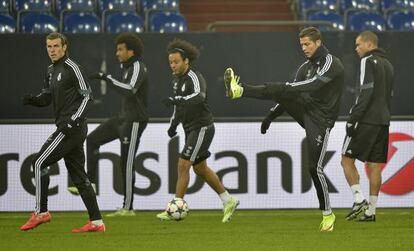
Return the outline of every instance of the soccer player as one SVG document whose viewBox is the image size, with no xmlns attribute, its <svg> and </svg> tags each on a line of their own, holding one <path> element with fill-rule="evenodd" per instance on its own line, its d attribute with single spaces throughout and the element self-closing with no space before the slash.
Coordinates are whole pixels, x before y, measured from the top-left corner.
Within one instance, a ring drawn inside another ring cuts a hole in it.
<svg viewBox="0 0 414 251">
<path fill-rule="evenodd" d="M 121 146 L 121 164 L 123 179 L 123 192 L 124 196 L 122 208 L 105 216 L 111 217 L 116 216 L 134 216 L 135 214 L 133 207 L 135 176 L 134 162 L 142 134 L 147 126 L 148 119 L 147 106 L 148 84 L 148 74 L 146 66 L 140 59 L 143 52 L 143 45 L 141 40 L 136 34 L 130 33 L 123 33 L 118 36 L 116 40 L 116 55 L 124 71 L 122 80 L 118 80 L 111 76 L 101 72 L 99 72 L 89 78 L 96 79 L 105 80 L 111 84 L 109 86 L 122 96 L 122 106 L 120 112 L 100 125 L 92 132 L 87 136 L 87 156 L 88 178 L 95 184 L 98 161 L 99 150 L 100 146 L 119 138 Z M 71 191 L 76 194 L 77 190 L 72 188 L 67 188 Z"/>
<path fill-rule="evenodd" d="M 91 91 L 80 67 L 77 63 L 67 56 L 68 41 L 64 35 L 59 33 L 50 33 L 46 38 L 46 45 L 48 56 L 53 63 L 48 67 L 43 90 L 36 97 L 30 94 L 23 96 L 23 104 L 42 107 L 53 104 L 56 125 L 57 129 L 51 134 L 35 157 L 33 163 L 36 192 L 36 204 L 35 211 L 30 218 L 20 229 L 24 231 L 32 229 L 51 220 L 52 216 L 48 210 L 48 189 L 50 178 L 48 172 L 49 166 L 63 158 L 67 169 L 80 194 L 89 214 L 89 222 L 81 228 L 73 229 L 73 233 L 90 232 L 104 232 L 105 228 L 97 202 L 95 193 L 84 170 L 85 158 L 83 146 L 87 133 L 86 111 L 91 100 Z"/>
<path fill-rule="evenodd" d="M 320 32 L 317 28 L 309 27 L 302 30 L 299 34 L 299 41 L 303 52 L 308 59 L 298 68 L 294 82 L 276 82 L 263 85 L 256 85 L 238 84 L 239 77 L 235 75 L 231 68 L 226 69 L 224 76 L 226 94 L 229 98 L 234 99 L 245 97 L 276 101 L 278 104 L 273 111 L 276 115 L 285 111 L 290 115 L 305 129 L 306 135 L 306 142 L 308 150 L 309 170 L 316 189 L 319 202 L 319 207 L 322 211 L 323 219 L 320 225 L 320 231 L 332 231 L 334 228 L 335 216 L 331 209 L 328 191 L 328 187 L 326 182 L 322 164 L 325 154 L 330 131 L 334 124 L 338 114 L 339 105 L 344 81 L 344 71 L 343 66 L 340 60 L 328 52 L 327 48 L 322 43 L 322 37 Z M 266 126 L 262 127 L 262 133 L 267 130 Z"/>
<path fill-rule="evenodd" d="M 175 200 L 182 200 L 186 192 L 189 181 L 189 173 L 191 166 L 196 174 L 204 179 L 208 184 L 219 196 L 223 203 L 224 209 L 223 223 L 230 221 L 235 209 L 239 205 L 239 201 L 228 193 L 220 181 L 217 175 L 207 164 L 206 159 L 210 156 L 209 147 L 213 139 L 215 131 L 212 114 L 208 106 L 206 93 L 207 85 L 203 76 L 197 71 L 190 66 L 199 56 L 199 50 L 189 42 L 175 38 L 167 47 L 168 56 L 170 67 L 174 76 L 173 81 L 173 85 L 174 95 L 164 100 L 163 103 L 167 106 L 174 106 L 174 111 L 168 131 L 168 135 L 173 138 L 176 134 L 177 127 L 181 122 L 184 129 L 185 135 L 185 145 L 178 160 L 178 177 L 176 185 L 176 191 Z M 157 218 L 164 220 L 170 220 L 172 219 L 165 210 L 164 212 L 157 214 Z"/>
<path fill-rule="evenodd" d="M 348 183 L 354 196 L 354 204 L 346 219 L 351 220 L 356 219 L 361 212 L 365 211 L 364 215 L 357 220 L 362 221 L 375 221 L 377 200 L 381 185 L 381 163 L 386 163 L 388 150 L 388 141 L 390 118 L 390 106 L 392 95 L 394 72 L 392 64 L 387 60 L 384 49 L 378 48 L 378 38 L 375 33 L 368 31 L 364 31 L 358 35 L 355 42 L 357 55 L 361 58 L 359 84 L 359 94 L 354 105 L 351 110 L 349 118 L 346 125 L 346 135 L 343 146 L 341 163 Z M 360 177 L 355 165 L 355 159 L 366 162 L 369 170 L 369 181 L 370 189 L 369 204 L 363 195 L 360 185 Z"/>
</svg>

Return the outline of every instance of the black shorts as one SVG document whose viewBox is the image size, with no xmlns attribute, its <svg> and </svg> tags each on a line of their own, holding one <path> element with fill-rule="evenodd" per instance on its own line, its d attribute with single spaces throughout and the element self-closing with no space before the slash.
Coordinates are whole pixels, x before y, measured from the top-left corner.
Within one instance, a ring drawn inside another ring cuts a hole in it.
<svg viewBox="0 0 414 251">
<path fill-rule="evenodd" d="M 388 150 L 389 126 L 364 124 L 359 124 L 354 135 L 352 137 L 346 136 L 343 145 L 342 154 L 348 157 L 359 160 L 365 162 L 382 163 L 386 163 L 387 159 Z"/>
<path fill-rule="evenodd" d="M 208 158 L 211 154 L 208 149 L 213 139 L 215 132 L 214 124 L 210 124 L 212 125 L 205 126 L 195 130 L 190 131 L 185 133 L 185 145 L 181 153 L 180 157 L 187 160 L 191 161 L 195 165 Z"/>
</svg>

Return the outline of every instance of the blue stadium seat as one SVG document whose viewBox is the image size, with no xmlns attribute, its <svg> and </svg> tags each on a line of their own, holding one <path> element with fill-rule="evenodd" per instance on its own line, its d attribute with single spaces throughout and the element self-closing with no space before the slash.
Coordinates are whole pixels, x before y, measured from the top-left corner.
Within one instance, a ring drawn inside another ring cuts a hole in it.
<svg viewBox="0 0 414 251">
<path fill-rule="evenodd" d="M 99 7 L 101 12 L 105 11 L 106 10 L 117 10 L 132 11 L 136 11 L 137 9 L 137 0 L 100 0 L 100 2 Z"/>
<path fill-rule="evenodd" d="M 22 11 L 28 11 L 26 10 L 33 11 L 44 11 L 51 12 L 52 10 L 52 0 L 15 0 L 15 9 L 17 12 Z"/>
<path fill-rule="evenodd" d="M 333 25 L 333 30 L 332 27 L 324 26 L 319 26 L 318 28 L 323 31 L 336 30 L 343 30 L 345 29 L 344 20 L 343 16 L 335 12 L 329 11 L 318 11 L 320 12 L 315 12 L 311 14 L 308 16 L 308 20 L 315 21 L 328 21 L 332 23 Z"/>
<path fill-rule="evenodd" d="M 162 0 L 141 0 L 141 10 L 144 11 L 156 9 L 162 9 L 163 7 L 163 5 Z"/>
<path fill-rule="evenodd" d="M 101 24 L 100 20 L 97 16 L 92 13 L 82 12 L 64 12 L 62 16 L 62 31 L 69 33 L 99 33 L 101 30 Z"/>
<path fill-rule="evenodd" d="M 381 6 L 383 11 L 387 11 L 389 9 L 413 9 L 414 7 L 414 0 L 382 0 L 381 2 Z"/>
<path fill-rule="evenodd" d="M 5 13 L 1 13 L 0 16 L 0 34 L 7 33 L 14 33 L 16 30 L 16 22 L 13 17 Z"/>
<path fill-rule="evenodd" d="M 134 12 L 105 12 L 104 20 L 104 27 L 105 31 L 110 33 L 131 32 L 140 33 L 144 31 L 144 20 L 138 15 Z"/>
<path fill-rule="evenodd" d="M 308 12 L 312 11 L 329 10 L 333 11 L 338 9 L 338 0 L 303 0 L 299 1 L 299 8 L 301 13 L 300 13 L 302 17 L 306 17 L 309 13 Z"/>
<path fill-rule="evenodd" d="M 164 9 L 174 9 L 178 10 L 179 8 L 179 0 L 163 0 L 164 4 Z"/>
<path fill-rule="evenodd" d="M 340 0 L 340 2 L 341 10 L 345 12 L 348 10 L 353 9 L 357 9 L 361 10 L 361 9 L 365 10 L 374 11 L 378 11 L 379 9 L 379 1 L 377 0 Z"/>
<path fill-rule="evenodd" d="M 57 19 L 53 15 L 49 13 L 39 12 L 32 12 L 28 11 L 23 13 L 19 17 L 19 31 L 23 33 L 44 33 L 57 32 L 59 28 L 59 23 Z"/>
<path fill-rule="evenodd" d="M 0 13 L 10 13 L 10 1 L 8 0 L 0 0 Z"/>
<path fill-rule="evenodd" d="M 388 16 L 387 20 L 389 28 L 395 31 L 414 31 L 414 10 L 410 11 L 406 10 L 404 11 L 397 11 L 393 12 L 389 15 Z"/>
<path fill-rule="evenodd" d="M 347 23 L 348 26 L 351 31 L 356 31 L 360 32 L 365 30 L 378 31 L 385 31 L 386 29 L 386 24 L 385 20 L 381 14 L 375 12 L 371 12 L 362 11 L 351 14 L 348 18 Z"/>
<path fill-rule="evenodd" d="M 154 32 L 164 33 L 173 32 L 186 32 L 188 28 L 187 22 L 185 18 L 180 13 L 176 12 L 155 12 L 150 15 L 149 20 L 149 31 Z"/>
<path fill-rule="evenodd" d="M 94 12 L 96 9 L 97 3 L 96 5 L 96 0 L 56 0 L 56 12 L 59 14 L 63 11 L 67 10 L 76 11 L 90 12 Z"/>
<path fill-rule="evenodd" d="M 144 12 L 151 10 L 169 10 L 173 9 L 178 10 L 179 8 L 179 0 L 141 0 L 141 11 Z"/>
</svg>

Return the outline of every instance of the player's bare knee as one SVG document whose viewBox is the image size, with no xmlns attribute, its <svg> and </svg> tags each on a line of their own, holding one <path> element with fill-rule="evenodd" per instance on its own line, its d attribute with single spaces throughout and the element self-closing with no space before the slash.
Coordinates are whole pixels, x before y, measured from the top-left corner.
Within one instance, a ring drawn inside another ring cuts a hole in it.
<svg viewBox="0 0 414 251">
<path fill-rule="evenodd" d="M 354 160 L 353 159 L 346 156 L 342 155 L 341 162 L 341 167 L 342 165 L 343 169 L 347 169 L 352 167 L 354 162 Z"/>
<path fill-rule="evenodd" d="M 194 167 L 193 165 L 193 170 L 196 175 L 201 176 L 205 176 L 206 170 L 207 169 L 203 166 L 199 165 L 195 165 Z"/>
<path fill-rule="evenodd" d="M 178 170 L 179 174 L 181 172 L 188 172 L 191 166 L 191 162 L 185 160 L 181 160 L 181 158 L 178 163 Z"/>
</svg>

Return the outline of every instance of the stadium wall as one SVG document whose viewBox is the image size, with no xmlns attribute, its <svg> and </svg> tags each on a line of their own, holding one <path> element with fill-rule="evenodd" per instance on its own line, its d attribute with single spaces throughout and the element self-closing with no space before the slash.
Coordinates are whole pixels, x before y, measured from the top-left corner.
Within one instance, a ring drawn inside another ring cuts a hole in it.
<svg viewBox="0 0 414 251">
<path fill-rule="evenodd" d="M 208 83 L 208 99 L 215 117 L 261 117 L 266 113 L 272 102 L 249 100 L 230 102 L 223 96 L 222 75 L 227 66 L 232 66 L 241 77 L 242 82 L 261 84 L 267 81 L 288 81 L 293 79 L 296 69 L 303 61 L 303 56 L 298 43 L 297 33 L 275 33 L 225 33 L 141 34 L 145 47 L 143 58 L 148 67 L 150 83 L 149 110 L 151 117 L 169 117 L 172 111 L 163 107 L 160 100 L 170 94 L 172 89 L 170 82 L 171 74 L 169 68 L 165 49 L 169 41 L 176 37 L 187 39 L 201 48 L 201 56 L 194 67 L 202 72 Z M 42 87 L 45 69 L 49 63 L 45 47 L 45 35 L 19 34 L 1 34 L 0 39 L 0 70 L 2 89 L 0 93 L 0 119 L 42 119 L 51 117 L 51 108 L 40 109 L 22 106 L 20 98 L 24 93 L 38 93 Z M 414 33 L 406 32 L 385 32 L 379 34 L 381 46 L 387 50 L 390 60 L 394 64 L 396 73 L 394 97 L 392 107 L 392 115 L 414 115 L 412 100 L 414 89 L 411 67 L 412 57 L 411 48 L 414 43 Z M 106 34 L 68 35 L 70 41 L 69 50 L 74 59 L 84 66 L 87 74 L 100 70 L 110 72 L 116 76 L 120 74 L 119 66 L 115 56 L 114 35 Z M 357 34 L 349 32 L 331 32 L 324 34 L 325 43 L 332 53 L 343 61 L 346 71 L 346 83 L 341 110 L 341 115 L 346 115 L 354 101 L 354 89 L 358 72 L 358 59 L 354 50 L 354 40 Z M 120 101 L 118 96 L 103 83 L 91 83 L 96 101 L 90 117 L 95 118 L 107 118 L 118 110 Z"/>
<path fill-rule="evenodd" d="M 212 154 L 208 161 L 209 165 L 215 170 L 227 189 L 241 200 L 240 209 L 309 208 L 317 208 L 317 197 L 307 170 L 304 145 L 304 131 L 295 122 L 274 122 L 266 135 L 260 135 L 260 122 L 240 122 L 238 123 L 216 123 L 216 134 L 210 150 Z M 0 211 L 33 211 L 35 194 L 33 175 L 30 164 L 33 157 L 55 127 L 51 124 L 2 124 L 0 130 Z M 136 176 L 134 208 L 142 210 L 162 210 L 174 195 L 177 157 L 184 143 L 183 132 L 179 130 L 179 136 L 170 140 L 166 133 L 168 123 L 150 123 L 143 135 L 136 159 Z M 414 207 L 414 121 L 392 121 L 390 129 L 390 142 L 389 161 L 383 170 L 383 184 L 378 203 L 378 207 Z M 353 197 L 344 177 L 340 163 L 341 149 L 345 131 L 345 122 L 337 122 L 331 133 L 324 163 L 331 199 L 331 203 L 334 208 L 348 208 L 353 203 Z M 119 141 L 114 141 L 103 146 L 101 150 L 98 184 L 98 202 L 102 210 L 112 210 L 122 205 L 121 178 L 119 163 Z M 69 193 L 66 189 L 69 182 L 65 165 L 61 160 L 58 164 L 50 167 L 49 209 L 55 211 L 85 210 L 80 198 Z M 213 190 L 192 174 L 186 199 L 191 209 L 221 209 L 221 202 Z M 361 185 L 365 195 L 369 195 L 367 175 L 362 164 L 358 163 L 361 176 Z M 89 131 L 93 130 L 98 124 L 89 124 Z"/>
</svg>

